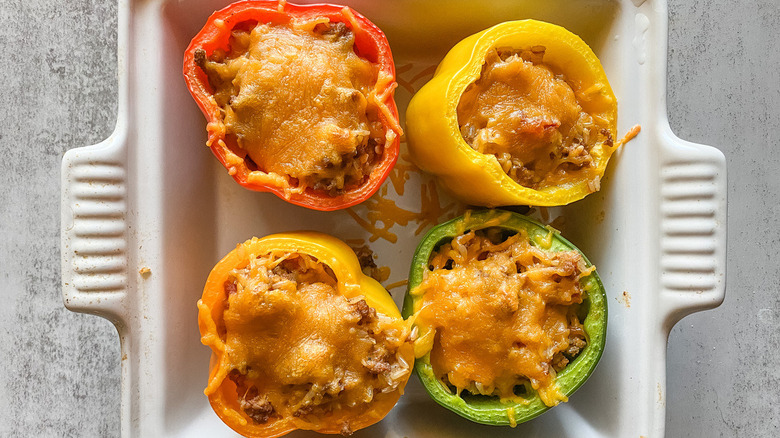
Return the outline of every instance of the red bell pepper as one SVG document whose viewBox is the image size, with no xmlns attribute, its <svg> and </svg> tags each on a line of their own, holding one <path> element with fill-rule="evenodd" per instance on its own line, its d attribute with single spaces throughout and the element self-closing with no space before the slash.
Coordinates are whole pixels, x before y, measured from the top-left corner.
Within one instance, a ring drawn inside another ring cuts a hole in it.
<svg viewBox="0 0 780 438">
<path fill-rule="evenodd" d="M 389 45 L 383 32 L 369 20 L 348 7 L 328 4 L 296 5 L 280 0 L 246 0 L 234 3 L 212 14 L 203 28 L 191 41 L 184 54 L 183 72 L 187 86 L 207 120 L 208 141 L 207 145 L 235 180 L 244 187 L 255 191 L 270 192 L 294 204 L 317 210 L 328 211 L 342 209 L 358 204 L 374 194 L 389 174 L 398 157 L 402 132 L 398 119 L 398 111 L 394 100 L 395 80 L 395 69 Z M 323 17 L 334 23 L 344 23 L 354 34 L 354 52 L 378 67 L 377 81 L 371 94 L 375 95 L 378 107 L 379 119 L 386 132 L 391 130 L 395 133 L 393 140 L 386 143 L 382 153 L 367 179 L 356 187 L 346 188 L 334 197 L 324 190 L 315 190 L 308 186 L 304 191 L 293 190 L 278 177 L 250 168 L 241 155 L 234 152 L 239 148 L 234 142 L 227 140 L 220 110 L 213 96 L 214 91 L 208 80 L 206 73 L 196 63 L 195 56 L 196 50 L 203 50 L 208 58 L 216 49 L 229 50 L 231 30 L 243 23 L 269 23 L 283 25 L 294 20 L 307 20 Z"/>
</svg>

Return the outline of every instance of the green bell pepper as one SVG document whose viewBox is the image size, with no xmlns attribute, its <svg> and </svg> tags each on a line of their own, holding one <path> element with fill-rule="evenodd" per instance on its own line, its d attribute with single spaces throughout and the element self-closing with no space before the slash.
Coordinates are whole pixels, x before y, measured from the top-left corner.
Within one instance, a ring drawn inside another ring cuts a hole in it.
<svg viewBox="0 0 780 438">
<path fill-rule="evenodd" d="M 416 290 L 430 271 L 431 255 L 454 238 L 467 232 L 496 227 L 505 235 L 517 234 L 523 231 L 527 234 L 531 245 L 546 252 L 577 251 L 588 268 L 592 266 L 585 256 L 572 244 L 551 227 L 542 225 L 525 216 L 502 210 L 482 210 L 471 212 L 435 227 L 423 238 L 416 251 L 411 268 L 402 313 L 405 318 L 412 318 L 414 328 L 418 325 L 416 319 L 424 294 Z M 491 425 L 515 425 L 529 420 L 550 409 L 533 389 L 520 398 L 500 400 L 498 396 L 476 395 L 450 389 L 435 375 L 430 356 L 435 333 L 419 333 L 426 328 L 419 327 L 415 354 L 418 358 L 415 363 L 415 371 L 431 397 L 442 406 L 474 422 Z M 583 274 L 579 279 L 582 292 L 582 302 L 580 310 L 585 315 L 581 322 L 585 332 L 587 343 L 577 356 L 555 375 L 555 383 L 565 399 L 579 388 L 593 372 L 602 354 L 605 345 L 607 318 L 607 302 L 604 287 L 594 268 L 588 275 Z M 455 326 L 446 330 L 457 330 Z"/>
</svg>

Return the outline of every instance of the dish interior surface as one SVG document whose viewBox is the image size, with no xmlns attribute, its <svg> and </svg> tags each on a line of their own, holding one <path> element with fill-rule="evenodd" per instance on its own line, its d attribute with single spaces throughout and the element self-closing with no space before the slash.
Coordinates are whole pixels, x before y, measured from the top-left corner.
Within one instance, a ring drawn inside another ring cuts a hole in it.
<svg viewBox="0 0 780 438">
<path fill-rule="evenodd" d="M 398 241 L 376 236 L 361 226 L 349 211 L 317 212 L 288 204 L 271 194 L 248 191 L 236 184 L 205 146 L 205 121 L 181 79 L 181 60 L 185 47 L 214 10 L 224 7 L 229 2 L 215 0 L 135 2 L 139 27 L 130 31 L 131 42 L 143 28 L 153 29 L 160 38 L 154 50 L 132 49 L 135 57 L 149 56 L 149 64 L 135 70 L 149 69 L 156 80 L 148 89 L 131 88 L 129 101 L 142 94 L 155 94 L 159 107 L 152 112 L 153 140 L 130 143 L 130 176 L 138 179 L 130 214 L 135 222 L 136 263 L 151 266 L 154 282 L 138 281 L 136 292 L 141 296 L 134 310 L 140 319 L 151 318 L 157 332 L 147 337 L 152 345 L 137 345 L 132 353 L 139 355 L 137 369 L 142 388 L 154 388 L 161 400 L 159 413 L 139 407 L 139 422 L 159 414 L 156 422 L 165 436 L 235 436 L 212 411 L 203 392 L 207 379 L 210 350 L 199 342 L 196 304 L 210 269 L 239 242 L 277 232 L 311 229 L 328 233 L 347 241 L 364 242 L 375 252 L 377 265 L 391 269 L 386 286 L 406 279 L 414 249 L 431 224 L 412 219 L 407 225 L 396 224 L 388 230 Z M 399 403 L 381 423 L 355 433 L 354 437 L 579 436 L 639 436 L 648 428 L 648 417 L 663 394 L 648 392 L 642 377 L 645 364 L 655 359 L 646 356 L 638 346 L 648 336 L 648 321 L 656 299 L 647 278 L 652 278 L 648 211 L 658 194 L 654 184 L 652 143 L 642 134 L 614 154 L 600 191 L 564 208 L 532 209 L 529 215 L 556 227 L 594 262 L 608 292 L 609 320 L 606 350 L 593 376 L 566 403 L 515 429 L 478 425 L 461 418 L 434 403 L 413 376 Z M 499 0 L 488 7 L 479 2 L 398 0 L 390 3 L 363 1 L 345 2 L 377 24 L 386 34 L 393 50 L 399 83 L 395 96 L 403 124 L 404 111 L 412 94 L 430 78 L 434 68 L 451 46 L 463 38 L 502 21 L 531 18 L 559 24 L 582 37 L 600 58 L 618 99 L 620 136 L 634 125 L 652 123 L 640 103 L 643 62 L 634 43 L 637 8 L 632 3 L 600 0 Z M 427 204 L 420 199 L 431 194 L 432 178 L 411 171 L 402 191 L 388 179 L 379 193 L 406 211 L 419 212 Z M 440 223 L 466 210 L 438 188 L 443 214 L 436 219 Z M 159 184 L 145 177 L 148 166 L 158 166 Z M 367 218 L 368 207 L 361 205 L 350 209 L 356 218 Z M 390 290 L 400 308 L 405 286 Z M 146 255 L 146 244 L 162 248 L 157 256 Z M 398 164 L 407 166 L 405 145 Z M 310 436 L 309 432 L 296 432 L 289 436 Z M 143 226 L 146 217 L 157 226 Z"/>
</svg>

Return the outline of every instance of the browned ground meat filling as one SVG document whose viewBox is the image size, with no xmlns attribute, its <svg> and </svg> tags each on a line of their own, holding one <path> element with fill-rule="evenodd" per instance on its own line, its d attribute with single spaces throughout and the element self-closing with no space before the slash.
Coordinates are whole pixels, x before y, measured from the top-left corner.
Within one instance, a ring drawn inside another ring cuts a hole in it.
<svg viewBox="0 0 780 438">
<path fill-rule="evenodd" d="M 320 418 L 337 409 L 368 406 L 377 394 L 395 391 L 411 372 L 410 366 L 399 354 L 399 348 L 409 341 L 409 329 L 403 321 L 380 314 L 360 296 L 349 299 L 337 293 L 335 276 L 327 266 L 308 255 L 281 253 L 254 258 L 246 268 L 234 270 L 225 286 L 228 297 L 228 307 L 224 310 L 225 333 L 225 352 L 233 366 L 227 377 L 235 383 L 240 409 L 254 421 L 260 424 L 280 418 Z"/>
<path fill-rule="evenodd" d="M 223 116 L 228 146 L 238 148 L 234 152 L 244 157 L 250 169 L 286 176 L 290 185 L 326 191 L 334 196 L 365 181 L 381 157 L 387 140 L 385 130 L 379 120 L 377 105 L 369 98 L 377 79 L 377 66 L 355 54 L 354 48 L 354 33 L 343 23 L 331 23 L 324 19 L 305 22 L 293 22 L 288 25 L 275 25 L 247 23 L 232 29 L 229 51 L 216 50 L 208 58 L 202 48 L 195 51 L 195 61 L 205 72 Z"/>
<path fill-rule="evenodd" d="M 578 252 L 546 252 L 532 245 L 524 232 L 506 238 L 500 229 L 492 228 L 484 231 L 469 232 L 442 246 L 432 257 L 428 271 L 423 281 L 412 293 L 422 295 L 416 319 L 422 341 L 430 342 L 430 361 L 436 376 L 455 391 L 510 399 L 536 391 L 548 406 L 567 399 L 558 389 L 554 376 L 587 345 L 587 337 L 578 315 L 584 294 L 579 279 L 590 272 Z"/>
<path fill-rule="evenodd" d="M 463 139 L 478 152 L 495 155 L 503 170 L 520 185 L 537 190 L 545 187 L 563 184 L 573 176 L 591 181 L 590 187 L 592 191 L 598 190 L 599 179 L 590 152 L 594 145 L 601 143 L 611 146 L 613 142 L 610 132 L 581 108 L 574 92 L 563 76 L 556 73 L 544 63 L 545 48 L 540 45 L 524 50 L 505 48 L 494 49 L 488 53 L 479 79 L 468 86 L 462 96 L 457 109 L 458 119 Z"/>
</svg>

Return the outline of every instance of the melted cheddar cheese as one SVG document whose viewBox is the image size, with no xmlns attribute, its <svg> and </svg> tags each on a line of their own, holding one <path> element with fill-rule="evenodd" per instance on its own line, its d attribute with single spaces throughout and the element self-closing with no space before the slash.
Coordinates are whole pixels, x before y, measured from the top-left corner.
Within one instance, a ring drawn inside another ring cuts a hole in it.
<svg viewBox="0 0 780 438">
<path fill-rule="evenodd" d="M 551 406 L 567 399 L 557 386 L 555 376 L 586 344 L 586 335 L 578 317 L 578 308 L 584 297 L 580 278 L 590 273 L 578 251 L 547 252 L 531 244 L 525 231 L 504 239 L 501 229 L 492 228 L 485 231 L 468 232 L 443 245 L 432 257 L 423 281 L 411 293 L 420 297 L 415 306 L 415 324 L 420 335 L 414 346 L 418 357 L 429 353 L 433 372 L 447 388 L 453 388 L 458 393 L 465 390 L 475 395 L 497 396 L 503 399 L 518 399 L 535 391 L 546 405 Z"/>
<path fill-rule="evenodd" d="M 386 132 L 379 120 L 377 100 L 370 96 L 377 82 L 378 67 L 357 55 L 353 49 L 355 35 L 342 23 L 331 23 L 325 18 L 307 21 L 293 21 L 286 25 L 273 25 L 261 23 L 249 28 L 235 27 L 232 32 L 229 52 L 217 50 L 207 59 L 204 52 L 196 53 L 196 61 L 207 75 L 217 104 L 221 108 L 227 145 L 246 160 L 251 169 L 283 176 L 290 185 L 325 190 L 336 194 L 348 187 L 362 184 L 383 152 L 384 145 L 396 135 L 392 131 Z"/>
<path fill-rule="evenodd" d="M 505 173 L 522 186 L 538 190 L 547 187 L 561 185 L 574 180 L 587 180 L 591 191 L 598 191 L 600 176 L 590 152 L 594 145 L 601 143 L 611 146 L 613 142 L 608 126 L 596 120 L 582 109 L 572 88 L 563 76 L 556 73 L 543 62 L 545 47 L 536 46 L 527 50 L 495 49 L 488 53 L 479 80 L 469 85 L 463 94 L 457 108 L 459 126 L 464 140 L 478 152 L 495 156 Z"/>
<path fill-rule="evenodd" d="M 411 371 L 410 366 L 399 354 L 399 349 L 409 341 L 409 330 L 404 321 L 386 316 L 369 307 L 361 296 L 349 299 L 337 292 L 337 281 L 331 269 L 308 255 L 279 252 L 253 258 L 246 267 L 233 270 L 225 284 L 227 304 L 223 314 L 224 327 L 219 328 L 223 342 L 224 355 L 219 365 L 226 371 L 218 374 L 234 382 L 239 408 L 256 424 L 280 420 L 293 421 L 300 425 L 313 424 L 343 408 L 365 413 L 376 395 L 396 391 Z M 207 394 L 219 387 L 223 382 L 218 378 L 210 381 Z M 350 424 L 343 424 L 343 430 L 350 430 Z"/>
</svg>

